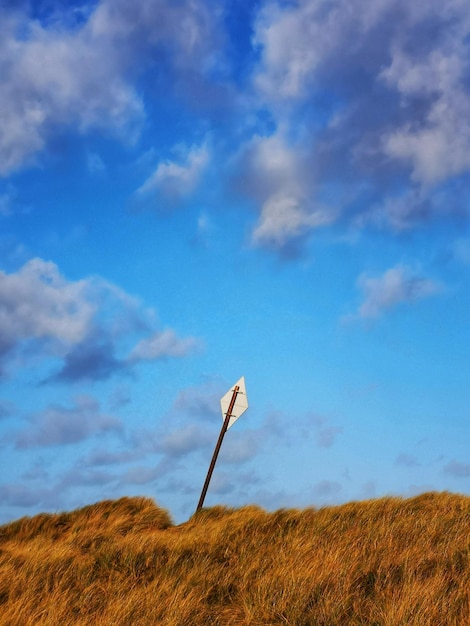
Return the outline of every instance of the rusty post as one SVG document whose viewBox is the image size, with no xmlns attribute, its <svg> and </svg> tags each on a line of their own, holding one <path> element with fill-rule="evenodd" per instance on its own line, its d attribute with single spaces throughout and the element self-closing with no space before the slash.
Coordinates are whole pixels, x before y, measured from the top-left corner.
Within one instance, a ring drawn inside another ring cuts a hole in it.
<svg viewBox="0 0 470 626">
<path fill-rule="evenodd" d="M 224 436 L 227 430 L 228 426 L 239 390 L 239 386 L 235 386 L 233 392 L 232 398 L 223 423 L 215 449 L 213 455 L 205 481 L 197 507 L 196 512 L 202 508 L 211 478 L 217 459 Z"/>
</svg>

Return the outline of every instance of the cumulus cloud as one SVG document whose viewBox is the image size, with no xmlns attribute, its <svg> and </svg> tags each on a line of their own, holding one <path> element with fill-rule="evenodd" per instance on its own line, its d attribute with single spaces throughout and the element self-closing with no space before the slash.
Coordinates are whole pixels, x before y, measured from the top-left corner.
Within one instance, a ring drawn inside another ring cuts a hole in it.
<svg viewBox="0 0 470 626">
<path fill-rule="evenodd" d="M 457 188 L 450 188 L 447 183 L 470 173 L 470 123 L 467 113 L 470 103 L 470 68 L 469 57 L 470 13 L 467 5 L 459 0 L 447 4 L 444 12 L 433 0 L 413 4 L 400 0 L 383 0 L 372 4 L 363 0 L 321 0 L 317 2 L 301 0 L 288 3 L 274 1 L 265 3 L 258 12 L 254 27 L 254 41 L 260 54 L 253 76 L 253 86 L 261 104 L 271 112 L 277 128 L 274 135 L 261 140 L 272 147 L 281 128 L 284 137 L 290 137 L 291 162 L 302 160 L 303 168 L 296 168 L 296 193 L 292 193 L 292 178 L 281 174 L 279 188 L 257 201 L 261 217 L 253 232 L 257 243 L 281 247 L 287 240 L 312 233 L 317 224 L 312 216 L 312 206 L 320 207 L 320 223 L 342 218 L 362 227 L 373 209 L 373 223 L 400 229 L 416 226 L 437 216 L 453 216 L 462 205 Z M 329 197 L 341 200 L 333 214 L 321 208 L 332 203 Z M 434 192 L 441 189 L 443 197 L 436 204 Z"/>
<path fill-rule="evenodd" d="M 67 282 L 60 274 L 55 264 L 38 259 L 33 259 L 25 264 L 19 271 L 13 274 L 0 273 L 0 359 L 4 359 L 19 343 L 30 340 L 44 340 L 51 344 L 52 352 L 60 346 L 69 346 L 81 341 L 90 330 L 96 307 L 87 296 L 90 284 L 86 281 Z"/>
<path fill-rule="evenodd" d="M 156 330 L 153 312 L 144 309 L 141 303 L 114 285 L 98 277 L 92 277 L 70 282 L 60 272 L 56 264 L 39 259 L 32 259 L 16 272 L 9 274 L 0 271 L 0 360 L 5 374 L 6 366 L 11 364 L 19 354 L 25 360 L 43 359 L 53 357 L 63 362 L 58 371 L 47 378 L 46 382 L 73 382 L 81 380 L 103 380 L 120 371 L 127 371 L 138 363 L 166 358 L 183 357 L 190 353 L 198 343 L 194 338 L 179 338 L 172 329 Z M 126 355 L 124 345 L 137 334 L 145 335 Z"/>
<path fill-rule="evenodd" d="M 259 90 L 271 100 L 288 99 L 296 99 L 306 95 L 307 90 L 315 72 L 319 66 L 338 44 L 338 40 L 346 26 L 346 22 L 352 18 L 352 12 L 342 3 L 330 3 L 330 10 L 325 2 L 299 2 L 283 6 L 275 1 L 265 5 L 258 15 L 255 29 L 254 42 L 262 51 L 260 66 L 255 76 L 255 83 Z"/>
<path fill-rule="evenodd" d="M 303 199 L 287 194 L 281 193 L 270 197 L 263 204 L 259 221 L 253 232 L 253 239 L 255 243 L 273 244 L 277 247 L 282 246 L 288 241 L 301 235 L 318 226 L 326 224 L 332 220 L 332 216 L 322 209 L 309 212 Z"/>
<path fill-rule="evenodd" d="M 413 303 L 438 293 L 442 287 L 438 283 L 430 279 L 420 276 L 405 266 L 397 266 L 385 271 L 380 277 L 372 277 L 363 273 L 358 280 L 358 285 L 364 294 L 364 299 L 358 310 L 358 317 L 371 319 L 380 317 L 388 310 L 404 303 Z"/>
<path fill-rule="evenodd" d="M 152 174 L 136 192 L 138 199 L 154 195 L 171 204 L 179 202 L 193 191 L 198 184 L 208 164 L 209 158 L 208 146 L 204 144 L 200 146 L 178 147 L 179 159 L 174 161 L 167 160 L 160 163 Z"/>
<path fill-rule="evenodd" d="M 52 31 L 35 22 L 24 22 L 18 16 L 3 23 L 2 34 L 2 72 L 4 79 L 2 93 L 2 120 L 0 126 L 0 173 L 7 174 L 25 164 L 35 153 L 44 148 L 53 125 L 76 122 L 84 132 L 93 127 L 110 128 L 132 139 L 143 114 L 143 105 L 135 92 L 126 84 L 119 69 L 120 62 L 109 43 L 102 38 L 95 38 L 89 28 L 73 33 Z M 28 31 L 26 37 L 18 38 L 16 34 L 20 29 Z"/>
<path fill-rule="evenodd" d="M 259 215 L 252 233 L 253 243 L 283 251 L 300 244 L 320 226 L 341 218 L 362 226 L 372 220 L 362 219 L 375 207 L 373 223 L 402 228 L 431 219 L 437 214 L 445 216 L 455 214 L 456 190 L 446 189 L 446 200 L 433 207 L 431 190 L 470 173 L 470 124 L 467 113 L 470 103 L 469 10 L 462 0 L 449 1 L 444 9 L 432 0 L 415 3 L 398 0 L 365 1 L 329 0 L 285 2 L 274 1 L 261 2 L 253 12 L 253 49 L 244 75 L 252 70 L 249 92 L 239 93 L 232 111 L 241 114 L 237 131 L 219 143 L 215 126 L 212 132 L 211 153 L 237 142 L 239 185 L 256 205 Z M 9 174 L 45 147 L 58 126 L 115 133 L 129 142 L 135 140 L 146 118 L 140 80 L 156 73 L 167 89 L 181 96 L 182 86 L 201 96 L 197 77 L 231 90 L 227 78 L 237 61 L 224 54 L 220 32 L 222 10 L 214 10 L 213 2 L 126 0 L 101 0 L 71 19 L 72 12 L 63 9 L 52 19 L 30 18 L 23 9 L 3 11 L 0 41 L 2 80 L 0 135 L 0 173 Z M 137 201 L 157 200 L 171 206 L 195 191 L 212 157 L 206 143 L 179 147 L 179 154 L 160 162 L 135 194 Z M 90 172 L 100 172 L 103 165 L 97 154 L 89 157 Z M 272 121 L 255 129 L 251 120 L 261 112 Z M 0 213 L 10 212 L 9 198 L 0 199 Z"/>
<path fill-rule="evenodd" d="M 73 444 L 84 440 L 92 436 L 109 432 L 119 432 L 122 428 L 122 423 L 117 418 L 101 413 L 99 403 L 94 399 L 88 396 L 77 397 L 74 407 L 66 407 L 59 405 L 51 405 L 43 411 L 30 416 L 28 427 L 16 434 L 15 439 L 15 444 L 18 449 L 27 448 Z"/>
<path fill-rule="evenodd" d="M 239 164 L 238 179 L 239 188 L 253 198 L 260 208 L 260 216 L 252 234 L 252 241 L 257 245 L 264 245 L 280 249 L 286 248 L 292 240 L 298 240 L 311 230 L 331 222 L 335 217 L 333 211 L 312 200 L 315 193 L 314 184 L 309 176 L 306 157 L 301 147 L 290 144 L 281 131 L 269 137 L 255 137 L 245 145 L 237 159 Z"/>
<path fill-rule="evenodd" d="M 151 3 L 146 0 L 100 0 L 90 12 L 81 12 L 81 19 L 71 25 L 67 11 L 58 12 L 54 20 L 33 19 L 20 8 L 16 11 L 2 10 L 2 25 L 0 31 L 0 42 L 2 81 L 0 133 L 0 174 L 6 174 L 24 165 L 34 154 L 43 149 L 55 128 L 75 122 L 83 133 L 91 129 L 110 130 L 127 141 L 134 141 L 144 120 L 144 104 L 132 82 L 139 68 L 138 61 L 145 52 L 163 54 L 175 73 L 202 73 L 200 62 L 207 58 L 214 39 L 214 17 L 205 4 L 188 1 L 174 3 L 163 0 Z"/>
<path fill-rule="evenodd" d="M 405 104 L 414 98 L 429 98 L 429 105 L 425 117 L 417 124 L 408 123 L 384 136 L 384 150 L 386 154 L 409 163 L 412 169 L 411 178 L 426 186 L 434 185 L 448 178 L 470 170 L 469 148 L 470 144 L 470 123 L 466 114 L 470 105 L 470 94 L 464 88 L 469 69 L 466 46 L 459 37 L 429 51 L 425 57 L 417 59 L 397 45 L 393 51 L 392 62 L 381 74 L 381 78 L 396 88 Z"/>
</svg>

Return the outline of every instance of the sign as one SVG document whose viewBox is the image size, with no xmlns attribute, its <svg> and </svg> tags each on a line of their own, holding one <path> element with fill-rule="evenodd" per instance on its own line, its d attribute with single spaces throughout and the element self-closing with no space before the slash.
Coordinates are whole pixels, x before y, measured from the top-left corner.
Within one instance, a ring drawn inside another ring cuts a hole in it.
<svg viewBox="0 0 470 626">
<path fill-rule="evenodd" d="M 220 400 L 223 421 L 225 421 L 231 402 L 235 390 L 238 386 L 237 394 L 231 413 L 230 419 L 228 423 L 227 429 L 231 427 L 235 422 L 248 408 L 248 401 L 246 392 L 245 379 L 243 375 L 239 380 Z"/>
<path fill-rule="evenodd" d="M 211 478 L 217 459 L 224 436 L 228 428 L 245 412 L 248 407 L 248 402 L 246 393 L 245 380 L 243 376 L 221 399 L 221 405 L 223 421 L 221 429 L 201 494 L 196 510 L 196 512 L 202 508 Z"/>
</svg>

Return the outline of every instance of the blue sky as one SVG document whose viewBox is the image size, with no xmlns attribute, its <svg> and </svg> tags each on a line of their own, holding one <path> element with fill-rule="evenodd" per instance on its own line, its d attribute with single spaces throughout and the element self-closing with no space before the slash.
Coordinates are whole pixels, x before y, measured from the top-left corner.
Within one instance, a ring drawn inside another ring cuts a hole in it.
<svg viewBox="0 0 470 626">
<path fill-rule="evenodd" d="M 159 0 L 25 1 L 0 4 L 0 55 L 0 435 L 2 458 L 0 522 L 43 511 L 67 510 L 99 500 L 137 494 L 152 497 L 181 522 L 194 511 L 221 424 L 219 398 L 244 374 L 251 407 L 227 434 L 205 503 L 238 506 L 252 502 L 268 508 L 318 506 L 392 494 L 406 496 L 433 489 L 470 493 L 469 375 L 470 245 L 468 214 L 470 183 L 470 8 L 467 2 L 330 0 L 266 1 Z"/>
</svg>

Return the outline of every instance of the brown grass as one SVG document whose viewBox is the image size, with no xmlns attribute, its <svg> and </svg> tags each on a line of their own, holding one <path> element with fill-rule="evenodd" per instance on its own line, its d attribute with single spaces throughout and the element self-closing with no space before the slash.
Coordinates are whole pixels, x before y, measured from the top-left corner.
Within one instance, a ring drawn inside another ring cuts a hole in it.
<svg viewBox="0 0 470 626">
<path fill-rule="evenodd" d="M 410 499 L 387 498 L 319 509 L 283 510 L 270 514 L 257 507 L 204 509 L 183 525 L 174 526 L 167 513 L 146 498 L 126 498 L 98 503 L 70 513 L 24 518 L 0 528 L 0 624 L 11 626 L 102 626 L 209 626 L 264 626 L 279 625 L 312 626 L 354 625 L 367 626 L 437 626 L 470 624 L 470 498 L 446 493 L 429 493 Z"/>
</svg>

